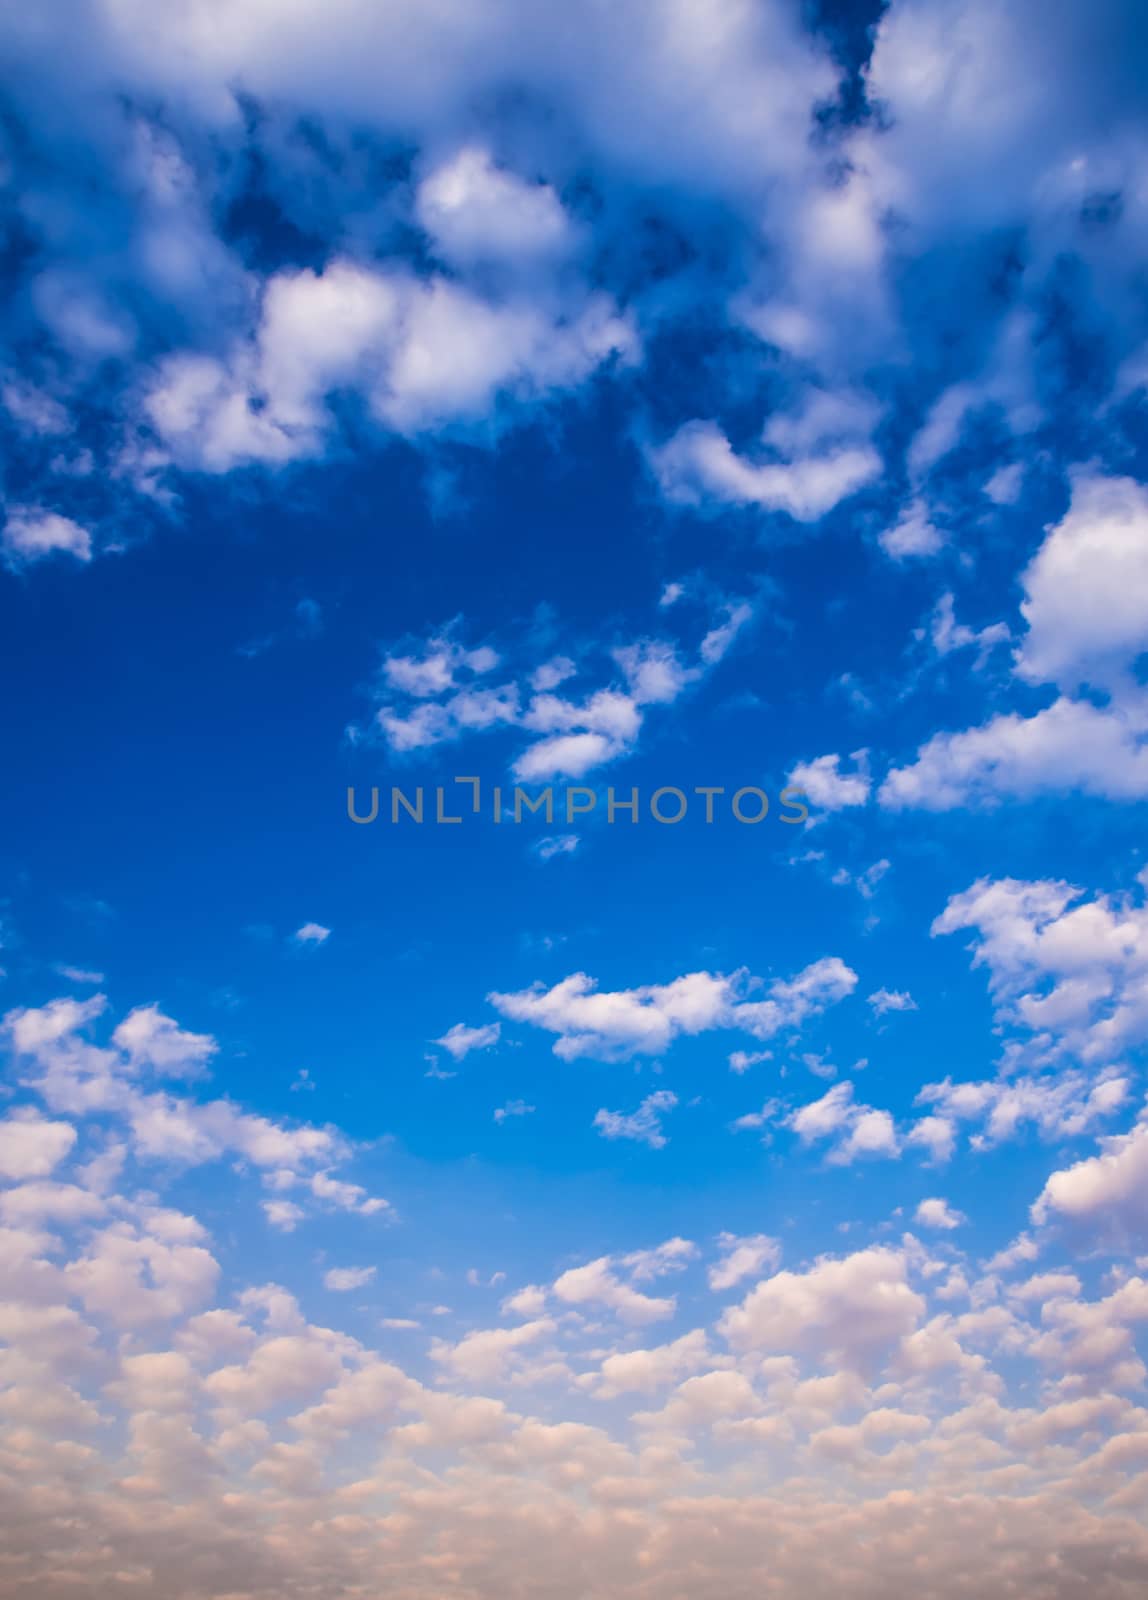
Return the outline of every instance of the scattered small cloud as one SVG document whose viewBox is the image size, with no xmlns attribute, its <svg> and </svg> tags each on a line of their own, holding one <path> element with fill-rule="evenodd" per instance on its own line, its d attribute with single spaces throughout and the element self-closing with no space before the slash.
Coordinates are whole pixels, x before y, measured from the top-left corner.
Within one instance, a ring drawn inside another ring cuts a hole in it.
<svg viewBox="0 0 1148 1600">
<path fill-rule="evenodd" d="M 500 1124 L 512 1118 L 520 1118 L 535 1113 L 536 1107 L 527 1103 L 523 1100 L 517 1099 L 508 1102 L 503 1106 L 494 1111 L 493 1118 L 496 1123 Z"/>
<path fill-rule="evenodd" d="M 893 1012 L 917 1011 L 917 1005 L 910 994 L 904 991 L 896 991 L 880 988 L 868 996 L 867 1003 L 878 1017 Z"/>
<path fill-rule="evenodd" d="M 928 1198 L 921 1201 L 916 1209 L 915 1219 L 919 1225 L 930 1228 L 945 1231 L 954 1231 L 968 1220 L 962 1213 L 953 1209 L 944 1198 Z"/>
<path fill-rule="evenodd" d="M 646 1097 L 635 1111 L 627 1114 L 602 1108 L 596 1113 L 593 1124 L 604 1138 L 628 1140 L 646 1144 L 652 1149 L 662 1149 L 668 1141 L 662 1129 L 662 1115 L 678 1106 L 678 1097 L 672 1091 L 659 1090 Z"/>
<path fill-rule="evenodd" d="M 364 1287 L 376 1277 L 377 1267 L 371 1266 L 355 1268 L 331 1268 L 323 1276 L 324 1287 L 334 1292 L 348 1292 Z"/>
<path fill-rule="evenodd" d="M 496 1022 L 486 1025 L 472 1027 L 462 1023 L 455 1024 L 441 1037 L 430 1041 L 446 1051 L 456 1061 L 463 1060 L 471 1051 L 488 1049 L 498 1043 L 501 1033 L 501 1023 Z"/>
</svg>

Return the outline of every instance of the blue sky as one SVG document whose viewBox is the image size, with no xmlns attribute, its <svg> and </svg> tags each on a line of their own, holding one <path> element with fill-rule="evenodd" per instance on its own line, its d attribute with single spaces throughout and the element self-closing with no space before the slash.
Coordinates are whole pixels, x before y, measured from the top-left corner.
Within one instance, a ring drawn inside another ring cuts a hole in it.
<svg viewBox="0 0 1148 1600">
<path fill-rule="evenodd" d="M 1 23 L 5 360 L 0 395 L 0 622 L 8 778 L 1 788 L 0 1481 L 11 1593 L 265 1600 L 269 1596 L 865 1596 L 888 1591 L 1130 1597 L 1145 1580 L 1148 951 L 1148 337 L 1144 34 L 1135 5 L 959 0 L 577 7 L 559 17 L 524 0 L 305 4 L 72 1 Z M 426 808 L 391 820 L 394 790 Z M 555 813 L 513 816 L 516 792 Z"/>
</svg>

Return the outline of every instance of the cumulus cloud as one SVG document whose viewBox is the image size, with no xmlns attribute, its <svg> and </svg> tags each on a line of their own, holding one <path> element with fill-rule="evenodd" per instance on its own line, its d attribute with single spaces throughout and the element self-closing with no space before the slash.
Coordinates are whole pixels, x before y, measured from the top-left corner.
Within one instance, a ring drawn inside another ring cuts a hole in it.
<svg viewBox="0 0 1148 1600">
<path fill-rule="evenodd" d="M 400 267 L 373 269 L 349 260 L 334 260 L 319 274 L 310 269 L 276 274 L 266 284 L 259 323 L 251 339 L 238 341 L 226 360 L 184 351 L 168 357 L 144 400 L 146 413 L 161 441 L 183 465 L 218 474 L 249 463 L 278 465 L 321 453 L 334 420 L 327 403 L 337 389 L 356 387 L 378 424 L 412 437 L 453 424 L 476 422 L 500 400 L 527 400 L 577 386 L 610 357 L 632 359 L 638 350 L 634 329 L 605 296 L 587 297 L 567 312 L 549 310 L 528 299 L 494 302 L 444 276 L 421 279 Z M 447 212 L 440 206 L 436 215 L 449 231 Z"/>
<path fill-rule="evenodd" d="M 48 1120 L 29 1107 L 11 1114 L 0 1122 L 0 1175 L 9 1180 L 18 1181 L 46 1177 L 68 1156 L 76 1141 L 76 1130 L 69 1122 Z"/>
<path fill-rule="evenodd" d="M 1140 1248 L 1148 1234 L 1148 1123 L 1142 1120 L 1128 1133 L 1104 1140 L 1102 1152 L 1051 1174 L 1033 1208 L 1033 1220 L 1039 1223 L 1058 1222 L 1080 1228 L 1102 1241 L 1120 1243 L 1131 1241 Z"/>
<path fill-rule="evenodd" d="M 1059 696 L 1036 713 L 1001 712 L 979 727 L 935 734 L 919 750 L 913 763 L 891 769 L 877 793 L 881 804 L 891 809 L 916 807 L 943 811 L 967 803 L 1072 791 L 1113 799 L 1141 799 L 1148 789 L 1148 704 L 1135 680 L 1133 665 L 1148 645 L 1148 615 L 1142 601 L 1143 553 L 1148 525 L 1148 494 L 1132 479 L 1106 477 L 1090 471 L 1074 474 L 1070 506 L 1021 575 L 1024 631 L 1013 654 L 1017 678 L 1033 685 L 1055 684 Z M 940 635 L 948 647 L 967 642 L 952 624 Z M 1101 703 L 1074 695 L 1089 688 L 1108 698 Z M 975 635 L 982 647 L 998 642 L 998 636 Z"/>
<path fill-rule="evenodd" d="M 349 1292 L 365 1286 L 374 1279 L 377 1269 L 373 1266 L 357 1268 L 332 1268 L 327 1270 L 323 1277 L 324 1286 L 328 1289 L 337 1292 Z"/>
<path fill-rule="evenodd" d="M 106 1116 L 118 1127 L 133 1156 L 140 1161 L 185 1168 L 219 1161 L 228 1155 L 252 1163 L 278 1191 L 297 1184 L 322 1203 L 370 1215 L 387 1210 L 387 1201 L 369 1196 L 362 1187 L 332 1176 L 331 1168 L 350 1154 L 349 1143 L 336 1129 L 283 1123 L 246 1111 L 226 1099 L 199 1101 L 140 1086 L 140 1066 L 168 1075 L 194 1076 L 216 1046 L 210 1036 L 190 1033 L 151 1006 L 135 1008 L 112 1033 L 108 1047 L 90 1043 L 84 1034 L 106 1011 L 106 999 L 99 994 L 83 1002 L 62 998 L 37 1008 L 15 1008 L 3 1018 L 3 1031 L 17 1058 L 23 1080 L 57 1116 Z"/>
<path fill-rule="evenodd" d="M 721 598 L 708 607 L 707 627 L 676 638 L 638 637 L 629 643 L 581 648 L 579 662 L 567 655 L 549 655 L 539 663 L 533 643 L 510 647 L 504 656 L 487 644 L 470 648 L 460 641 L 461 619 L 423 639 L 394 645 L 384 652 L 373 722 L 357 736 L 381 740 L 395 753 L 406 754 L 498 730 L 514 729 L 520 747 L 510 770 L 520 784 L 542 783 L 555 778 L 576 778 L 634 752 L 650 708 L 671 706 L 719 664 L 756 613 L 751 601 Z M 571 835 L 548 836 L 551 854 L 571 848 Z M 579 677 L 594 680 L 579 693 L 561 686 Z M 517 816 L 520 801 L 507 795 L 506 808 Z M 553 803 L 542 812 L 549 824 L 555 821 Z M 477 791 L 465 797 L 478 810 Z M 531 741 L 521 748 L 523 734 Z"/>
<path fill-rule="evenodd" d="M 554 190 L 547 184 L 528 184 L 511 172 L 497 167 L 487 150 L 469 145 L 432 171 L 420 182 L 416 199 L 417 218 L 445 258 L 464 264 L 485 260 L 522 265 L 560 252 L 570 247 L 572 226 Z"/>
<path fill-rule="evenodd" d="M 1028 630 L 1017 652 L 1017 670 L 1021 676 L 1035 683 L 1053 682 L 1067 692 L 1084 685 L 1105 688 L 1118 684 L 1128 665 L 1148 644 L 1148 489 L 1128 478 L 1105 478 L 1090 473 L 1076 476 L 1069 511 L 1053 529 L 1020 579 L 1026 595 L 1020 606 Z"/>
<path fill-rule="evenodd" d="M 891 991 L 881 987 L 868 996 L 867 1003 L 878 1017 L 894 1012 L 914 1011 L 918 1006 L 907 991 Z"/>
<path fill-rule="evenodd" d="M 867 765 L 867 751 L 857 751 L 851 759 L 856 763 L 853 773 L 840 771 L 841 755 L 828 754 L 798 765 L 792 769 L 787 780 L 788 784 L 801 789 L 818 809 L 829 812 L 865 805 L 869 798 L 871 784 Z"/>
<path fill-rule="evenodd" d="M 39 561 L 54 554 L 67 554 L 84 564 L 92 558 L 92 540 L 89 531 L 70 518 L 41 508 L 9 506 L 0 541 L 7 564 L 16 567 Z"/>
<path fill-rule="evenodd" d="M 218 1049 L 217 1041 L 209 1035 L 196 1034 L 180 1028 L 174 1020 L 160 1012 L 156 1005 L 135 1008 L 117 1027 L 112 1034 L 112 1043 L 124 1051 L 132 1065 L 148 1067 L 165 1076 L 185 1077 L 198 1075 Z"/>
<path fill-rule="evenodd" d="M 442 1037 L 431 1041 L 445 1050 L 457 1061 L 465 1058 L 471 1051 L 489 1049 L 498 1042 L 501 1034 L 501 1024 L 497 1022 L 473 1028 L 463 1023 L 454 1024 Z"/>
<path fill-rule="evenodd" d="M 827 1258 L 804 1273 L 781 1271 L 757 1285 L 741 1304 L 724 1312 L 718 1330 L 735 1350 L 818 1358 L 861 1371 L 869 1370 L 884 1352 L 918 1328 L 927 1303 L 909 1284 L 907 1258 L 897 1250 L 875 1247 L 840 1258 Z"/>
<path fill-rule="evenodd" d="M 557 1278 L 552 1287 L 553 1296 L 563 1304 L 576 1307 L 601 1307 L 612 1312 L 624 1323 L 640 1325 L 672 1316 L 676 1305 L 673 1298 L 649 1296 L 637 1290 L 618 1274 L 610 1257 L 602 1257 L 583 1266 L 569 1269 Z"/>
<path fill-rule="evenodd" d="M 921 1201 L 916 1208 L 915 1219 L 920 1226 L 947 1231 L 952 1231 L 960 1227 L 967 1219 L 958 1211 L 954 1210 L 944 1198 L 928 1198 Z"/>
<path fill-rule="evenodd" d="M 455 1345 L 436 1340 L 431 1349 L 431 1357 L 453 1376 L 473 1383 L 499 1381 L 505 1376 L 524 1348 L 531 1346 L 556 1329 L 556 1323 L 550 1318 L 540 1318 L 514 1327 L 474 1331 L 466 1335 Z"/>
<path fill-rule="evenodd" d="M 787 1118 L 787 1125 L 807 1144 L 829 1139 L 833 1142 L 828 1158 L 831 1163 L 847 1165 L 859 1157 L 896 1157 L 900 1151 L 900 1143 L 892 1116 L 888 1112 L 857 1103 L 853 1083 L 844 1082 L 833 1086 L 823 1097 L 796 1110 Z"/>
<path fill-rule="evenodd" d="M 602 992 L 586 973 L 576 973 L 547 989 L 541 985 L 513 993 L 491 993 L 489 1001 L 506 1019 L 527 1023 L 559 1036 L 553 1050 L 563 1059 L 625 1060 L 637 1055 L 660 1055 L 679 1037 L 719 1028 L 738 1028 L 764 1039 L 794 1027 L 848 996 L 857 984 L 856 974 L 837 958 L 822 958 L 789 980 L 775 980 L 763 1001 L 740 998 L 747 987 L 744 974 L 727 976 L 698 971 L 662 985 L 647 985 L 630 990 Z"/>
<path fill-rule="evenodd" d="M 933 935 L 972 932 L 975 964 L 986 966 L 999 1014 L 1033 1035 L 1038 1046 L 1068 1048 L 1090 1062 L 1108 1061 L 1143 1038 L 1148 1025 L 1145 982 L 1148 977 L 1148 910 L 1142 873 L 1135 893 L 1086 897 L 1085 891 L 1063 880 L 981 879 L 950 899 L 931 927 Z"/>
<path fill-rule="evenodd" d="M 684 425 L 668 442 L 649 453 L 650 464 L 662 492 L 671 502 L 704 507 L 708 503 L 752 506 L 769 512 L 785 512 L 799 522 L 813 522 L 872 482 L 881 472 L 881 459 L 867 443 L 845 446 L 818 455 L 798 456 L 791 460 L 749 461 L 735 453 L 722 430 L 714 422 L 696 421 Z"/>
<path fill-rule="evenodd" d="M 944 544 L 944 536 L 934 524 L 924 503 L 919 499 L 913 501 L 902 510 L 897 520 L 881 533 L 879 542 L 887 555 L 898 561 L 916 557 L 928 557 L 936 554 Z"/>
<path fill-rule="evenodd" d="M 734 1287 L 748 1277 L 759 1275 L 765 1270 L 776 1267 L 780 1258 L 780 1246 L 777 1240 L 766 1235 L 738 1236 L 727 1232 L 718 1236 L 720 1259 L 709 1267 L 707 1276 L 710 1290 L 721 1292 Z"/>
</svg>

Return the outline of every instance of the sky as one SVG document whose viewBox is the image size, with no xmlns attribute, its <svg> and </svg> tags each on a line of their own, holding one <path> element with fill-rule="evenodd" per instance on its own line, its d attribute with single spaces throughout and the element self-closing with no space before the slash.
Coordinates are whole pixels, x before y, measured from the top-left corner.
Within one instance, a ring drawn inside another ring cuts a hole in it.
<svg viewBox="0 0 1148 1600">
<path fill-rule="evenodd" d="M 0 259 L 3 273 L 0 896 L 0 1585 L 4 1600 L 873 1600 L 879 1596 L 1132 1600 L 1148 1583 L 1148 97 L 1148 34 L 1131 0 L 636 0 L 553 8 L 523 0 L 62 0 L 0 20 Z"/>
</svg>

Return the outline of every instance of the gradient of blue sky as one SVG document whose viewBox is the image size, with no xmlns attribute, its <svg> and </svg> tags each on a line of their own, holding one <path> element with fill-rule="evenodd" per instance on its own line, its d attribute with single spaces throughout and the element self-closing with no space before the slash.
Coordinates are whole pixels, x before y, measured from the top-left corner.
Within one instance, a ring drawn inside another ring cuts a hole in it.
<svg viewBox="0 0 1148 1600">
<path fill-rule="evenodd" d="M 1008 1594 L 1039 1600 L 1139 1595 L 1147 1577 L 1148 1132 L 1143 1061 L 1148 1028 L 1148 366 L 1146 44 L 1136 4 L 974 0 L 543 7 L 535 3 L 65 0 L 0 22 L 4 335 L 0 620 L 8 778 L 0 790 L 0 999 L 6 1060 L 0 1136 L 0 1591 L 50 1600 L 554 1596 L 554 1600 Z M 389 822 L 390 788 L 454 791 L 457 826 Z M 493 823 L 490 792 L 554 787 L 559 815 Z M 652 821 L 648 797 L 665 785 L 693 796 L 678 826 Z M 349 822 L 347 789 L 382 791 L 380 821 Z M 771 796 L 760 826 L 730 816 L 740 787 Z M 808 796 L 806 825 L 781 820 L 787 783 Z M 570 784 L 600 797 L 593 814 L 564 819 Z M 604 817 L 608 787 L 643 815 Z M 707 825 L 697 786 L 724 789 Z"/>
</svg>

